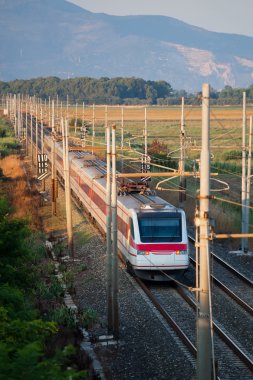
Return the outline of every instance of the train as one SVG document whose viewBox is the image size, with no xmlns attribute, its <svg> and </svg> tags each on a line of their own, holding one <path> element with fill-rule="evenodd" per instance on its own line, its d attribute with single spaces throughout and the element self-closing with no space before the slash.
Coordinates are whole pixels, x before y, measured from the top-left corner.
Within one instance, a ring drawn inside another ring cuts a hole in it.
<svg viewBox="0 0 253 380">
<path fill-rule="evenodd" d="M 128 271 L 144 280 L 159 281 L 168 281 L 172 278 L 179 278 L 189 268 L 189 250 L 186 217 L 183 210 L 176 207 L 154 194 L 146 194 L 142 192 L 118 196 L 117 205 L 118 250 L 126 264 Z M 84 208 L 95 221 L 99 228 L 106 234 L 106 164 L 95 156 L 91 160 L 91 155 L 85 152 L 70 151 L 69 153 L 71 194 Z M 58 177 L 64 179 L 63 160 L 63 148 L 61 142 L 55 142 L 55 163 Z M 44 152 L 51 160 L 51 135 L 44 133 Z"/>
</svg>

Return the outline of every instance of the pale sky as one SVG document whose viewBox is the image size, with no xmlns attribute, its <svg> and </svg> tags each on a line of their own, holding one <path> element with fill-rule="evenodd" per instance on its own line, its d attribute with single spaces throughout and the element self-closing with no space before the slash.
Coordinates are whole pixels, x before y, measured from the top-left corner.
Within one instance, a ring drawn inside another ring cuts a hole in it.
<svg viewBox="0 0 253 380">
<path fill-rule="evenodd" d="M 212 31 L 228 33 L 233 33 L 253 36 L 253 0 L 67 0 L 93 12 L 114 15 L 161 15 L 173 17 L 190 24 L 196 26 Z"/>
</svg>

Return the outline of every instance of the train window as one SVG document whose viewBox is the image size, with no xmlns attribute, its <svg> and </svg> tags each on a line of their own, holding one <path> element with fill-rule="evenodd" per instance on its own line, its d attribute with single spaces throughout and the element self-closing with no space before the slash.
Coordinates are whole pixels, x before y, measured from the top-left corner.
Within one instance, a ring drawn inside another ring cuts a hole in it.
<svg viewBox="0 0 253 380">
<path fill-rule="evenodd" d="M 140 233 L 140 237 L 142 242 L 178 242 L 182 241 L 182 232 L 181 213 L 142 213 L 138 215 L 138 220 Z"/>
<path fill-rule="evenodd" d="M 133 222 L 132 218 L 129 218 L 130 232 L 131 236 L 134 241 L 135 238 L 134 229 Z"/>
</svg>

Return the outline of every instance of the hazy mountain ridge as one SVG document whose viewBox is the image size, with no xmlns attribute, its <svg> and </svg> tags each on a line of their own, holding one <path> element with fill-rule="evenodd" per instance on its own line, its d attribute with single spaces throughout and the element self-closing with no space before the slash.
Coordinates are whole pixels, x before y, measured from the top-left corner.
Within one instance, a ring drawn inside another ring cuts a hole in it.
<svg viewBox="0 0 253 380">
<path fill-rule="evenodd" d="M 244 87 L 252 84 L 253 70 L 253 38 L 234 34 L 215 33 L 189 25 L 173 18 L 162 16 L 112 16 L 100 13 L 92 13 L 64 0 L 0 0 L 1 11 L 0 16 L 1 31 L 0 36 L 0 80 L 8 81 L 18 78 L 27 78 L 53 75 L 63 77 L 84 76 L 99 77 L 134 76 L 152 80 L 165 80 L 178 89 L 182 88 L 188 91 L 199 89 L 203 81 L 209 82 L 213 87 L 218 89 L 228 85 L 239 87 Z"/>
</svg>

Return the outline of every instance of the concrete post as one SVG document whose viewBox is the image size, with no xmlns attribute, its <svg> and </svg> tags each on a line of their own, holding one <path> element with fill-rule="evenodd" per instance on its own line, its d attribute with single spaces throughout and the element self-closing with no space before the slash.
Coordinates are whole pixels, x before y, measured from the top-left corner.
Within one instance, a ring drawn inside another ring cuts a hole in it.
<svg viewBox="0 0 253 380">
<path fill-rule="evenodd" d="M 245 233 L 248 234 L 249 232 L 249 219 L 250 211 L 248 207 L 250 206 L 250 198 L 251 178 L 251 172 L 252 152 L 252 116 L 250 116 L 249 135 L 248 155 L 247 177 L 246 190 L 246 200 L 245 217 Z M 249 247 L 248 246 L 248 238 L 244 238 L 245 242 L 244 251 L 248 252 Z"/>
<path fill-rule="evenodd" d="M 68 128 L 68 120 L 65 120 L 65 123 L 62 124 L 63 128 L 63 139 L 65 142 L 64 163 L 65 194 L 66 210 L 67 226 L 68 244 L 69 254 L 74 260 L 74 248 L 73 239 L 72 218 L 71 196 L 70 183 L 70 175 L 69 162 L 68 141 L 68 137 L 69 133 Z"/>
<path fill-rule="evenodd" d="M 36 104 L 35 113 L 36 111 L 35 118 L 35 122 L 36 120 L 35 127 L 35 152 L 36 168 L 36 174 L 38 177 L 38 110 L 37 101 Z"/>
<path fill-rule="evenodd" d="M 184 109 L 184 97 L 182 97 L 181 115 L 181 119 L 180 140 L 180 153 L 179 170 L 181 174 L 180 176 L 179 189 L 180 190 L 179 195 L 179 204 L 181 208 L 182 206 L 182 202 L 186 201 L 186 193 L 181 191 L 183 190 L 187 190 L 185 189 L 186 185 L 186 179 L 184 175 L 183 174 L 185 171 L 185 130 Z"/>
<path fill-rule="evenodd" d="M 118 267 L 117 244 L 117 195 L 116 172 L 116 125 L 113 125 L 112 128 L 112 199 L 111 203 L 112 215 L 112 238 L 113 242 L 112 249 L 112 292 L 113 314 L 113 333 L 115 338 L 118 339 L 119 337 L 119 321 L 118 298 Z"/>
<path fill-rule="evenodd" d="M 211 380 L 212 367 L 211 364 L 211 337 L 210 314 L 210 279 L 209 256 L 209 208 L 210 186 L 210 149 L 209 112 L 209 93 L 210 89 L 208 84 L 203 84 L 202 91 L 202 144 L 200 168 L 200 210 L 199 214 L 200 226 L 200 234 L 199 238 L 200 242 L 200 253 L 199 262 L 200 266 L 199 271 L 200 275 L 199 284 L 199 305 L 197 319 L 197 380 Z"/>
<path fill-rule="evenodd" d="M 246 181 L 247 183 L 246 176 L 246 92 L 243 92 L 243 115 L 242 136 L 242 181 L 241 196 L 242 212 L 241 210 L 242 215 L 241 222 L 241 233 L 244 234 L 246 233 L 246 207 L 245 207 L 247 202 L 246 199 Z M 241 238 L 241 248 L 242 252 L 246 252 L 247 251 L 245 238 Z"/>
<path fill-rule="evenodd" d="M 108 329 L 108 333 L 113 333 L 113 321 L 112 298 L 112 252 L 111 229 L 111 218 L 112 220 L 111 213 L 111 129 L 108 125 L 106 130 L 107 142 L 107 171 L 106 194 L 106 227 L 107 231 L 106 235 L 107 249 L 107 313 Z"/>
</svg>

